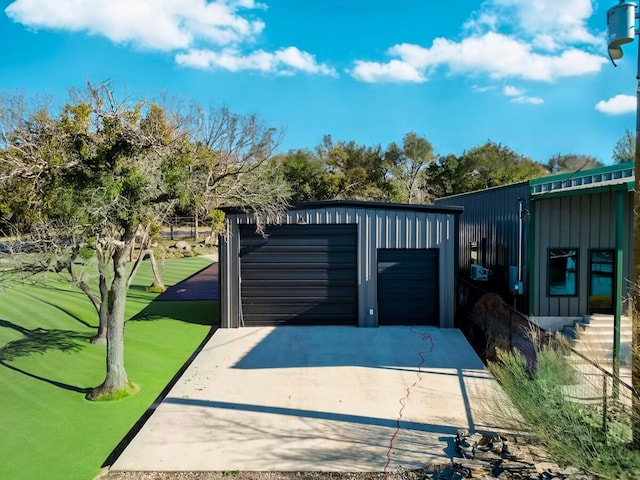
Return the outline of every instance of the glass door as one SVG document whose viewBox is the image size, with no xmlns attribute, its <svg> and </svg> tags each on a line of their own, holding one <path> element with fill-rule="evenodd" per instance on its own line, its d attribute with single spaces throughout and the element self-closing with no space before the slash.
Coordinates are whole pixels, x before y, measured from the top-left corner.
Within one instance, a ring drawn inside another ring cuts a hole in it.
<svg viewBox="0 0 640 480">
<path fill-rule="evenodd" d="M 589 275 L 589 313 L 593 314 L 596 313 L 613 314 L 614 310 L 614 304 L 613 300 L 614 294 L 614 281 L 615 270 L 614 266 L 615 250 L 606 249 L 608 250 L 590 250 Z"/>
</svg>

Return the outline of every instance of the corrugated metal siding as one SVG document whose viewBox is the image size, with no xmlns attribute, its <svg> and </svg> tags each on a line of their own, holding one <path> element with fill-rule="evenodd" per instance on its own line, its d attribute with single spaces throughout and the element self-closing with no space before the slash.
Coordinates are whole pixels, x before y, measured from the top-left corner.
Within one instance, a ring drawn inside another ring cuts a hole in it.
<svg viewBox="0 0 640 480">
<path fill-rule="evenodd" d="M 456 230 L 456 213 L 448 213 L 352 207 L 320 207 L 298 210 L 290 210 L 280 219 L 267 219 L 266 223 L 279 224 L 358 224 L 358 326 L 377 327 L 377 248 L 439 248 L 440 295 L 440 327 L 453 327 L 455 303 L 455 263 L 457 239 Z M 237 238 L 240 234 L 238 225 L 255 223 L 251 214 L 233 214 L 227 216 L 227 234 L 222 237 L 223 242 L 228 241 L 228 245 L 221 245 L 220 255 L 221 263 L 226 262 L 229 268 L 221 278 L 221 297 L 228 297 L 221 304 L 222 327 L 238 327 L 239 279 L 239 268 Z M 369 315 L 369 309 L 373 309 L 375 315 Z"/>
<path fill-rule="evenodd" d="M 437 205 L 463 206 L 464 210 L 459 220 L 459 255 L 458 264 L 461 277 L 469 278 L 471 261 L 470 242 L 478 242 L 478 263 L 496 272 L 498 259 L 498 245 L 506 246 L 506 266 L 518 266 L 519 207 L 518 198 L 524 199 L 526 209 L 530 200 L 528 181 L 517 184 L 436 200 Z M 524 230 L 522 250 L 523 254 L 523 274 L 525 293 L 528 287 L 526 258 L 529 218 L 525 215 L 523 224 Z M 507 291 L 508 268 L 504 278 L 494 279 L 495 283 L 492 287 L 500 291 Z M 527 295 L 521 297 L 523 304 L 519 307 L 526 312 Z"/>
<path fill-rule="evenodd" d="M 536 256 L 534 261 L 535 301 L 531 313 L 537 316 L 580 316 L 588 314 L 588 278 L 590 249 L 616 249 L 616 192 L 603 192 L 603 193 L 583 194 L 550 198 L 535 197 L 536 230 L 534 234 Z M 578 295 L 571 297 L 550 297 L 548 293 L 548 271 L 547 254 L 549 248 L 578 248 Z M 626 298 L 630 284 L 626 279 L 631 278 L 632 258 L 632 217 L 631 213 L 632 193 L 624 193 L 624 218 L 626 223 L 624 231 L 623 250 L 626 254 L 623 260 L 623 296 Z"/>
</svg>

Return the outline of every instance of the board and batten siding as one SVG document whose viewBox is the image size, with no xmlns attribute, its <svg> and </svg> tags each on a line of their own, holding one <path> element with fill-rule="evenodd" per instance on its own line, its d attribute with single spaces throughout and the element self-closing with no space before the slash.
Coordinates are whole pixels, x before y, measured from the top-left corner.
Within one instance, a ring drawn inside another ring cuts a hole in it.
<svg viewBox="0 0 640 480">
<path fill-rule="evenodd" d="M 546 198 L 542 196 L 533 198 L 533 209 L 535 217 L 535 230 L 531 237 L 535 248 L 531 249 L 533 257 L 533 288 L 535 293 L 532 297 L 530 310 L 532 315 L 539 316 L 577 317 L 589 314 L 588 307 L 589 256 L 592 249 L 616 249 L 616 192 L 605 191 L 594 193 L 587 193 Z M 548 252 L 549 248 L 578 248 L 577 283 L 577 296 L 549 296 L 548 287 Z M 631 285 L 632 251 L 632 193 L 624 192 L 623 275 L 623 298 L 627 297 Z"/>
<path fill-rule="evenodd" d="M 358 246 L 358 327 L 374 327 L 378 325 L 377 290 L 377 248 L 416 249 L 439 248 L 439 279 L 440 327 L 451 328 L 454 324 L 457 241 L 457 218 L 461 210 L 433 207 L 431 212 L 423 208 L 407 209 L 382 208 L 359 206 L 329 207 L 297 208 L 289 210 L 280 219 L 266 219 L 266 224 L 296 224 L 301 225 L 324 224 L 357 224 Z M 226 230 L 220 240 L 220 271 L 221 293 L 220 302 L 222 327 L 230 328 L 240 326 L 240 288 L 241 276 L 239 266 L 239 225 L 256 224 L 253 214 L 232 213 L 226 215 Z"/>
</svg>

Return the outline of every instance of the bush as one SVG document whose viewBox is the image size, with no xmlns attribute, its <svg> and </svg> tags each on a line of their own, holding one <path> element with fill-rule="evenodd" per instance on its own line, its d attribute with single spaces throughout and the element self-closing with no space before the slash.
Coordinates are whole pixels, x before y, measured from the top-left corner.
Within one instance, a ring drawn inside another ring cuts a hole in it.
<svg viewBox="0 0 640 480">
<path fill-rule="evenodd" d="M 601 478 L 622 479 L 636 478 L 640 469 L 640 451 L 630 448 L 630 435 L 621 434 L 615 423 L 607 431 L 603 426 L 602 409 L 595 405 L 571 402 L 565 397 L 564 386 L 579 381 L 575 372 L 562 353 L 549 346 L 542 346 L 537 353 L 537 365 L 535 369 L 530 368 L 524 356 L 518 351 L 497 350 L 497 361 L 489 363 L 489 368 L 519 411 L 528 426 L 560 464 L 576 466 Z"/>
</svg>

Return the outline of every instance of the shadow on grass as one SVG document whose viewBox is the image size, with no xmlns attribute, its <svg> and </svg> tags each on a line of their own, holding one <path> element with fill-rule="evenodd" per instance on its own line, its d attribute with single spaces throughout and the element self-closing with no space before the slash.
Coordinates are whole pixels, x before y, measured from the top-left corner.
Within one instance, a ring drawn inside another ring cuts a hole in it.
<svg viewBox="0 0 640 480">
<path fill-rule="evenodd" d="M 23 291 L 20 293 L 34 299 L 62 312 L 70 317 L 76 321 L 89 328 L 97 328 L 97 327 L 84 320 L 69 310 L 57 304 L 50 301 L 46 300 L 39 296 Z M 63 291 L 65 290 L 57 289 Z"/>
<path fill-rule="evenodd" d="M 154 301 L 133 317 L 128 321 L 151 321 L 166 318 L 199 325 L 218 326 L 220 320 L 219 301 Z"/>
<path fill-rule="evenodd" d="M 53 329 L 46 329 L 38 328 L 31 330 L 25 328 L 8 321 L 0 319 L 0 327 L 13 329 L 25 336 L 24 337 L 10 342 L 0 347 L 0 361 L 10 361 L 16 358 L 30 356 L 34 354 L 43 354 L 50 350 L 57 350 L 65 352 L 73 352 L 81 350 L 91 335 L 74 331 Z"/>
<path fill-rule="evenodd" d="M 0 360 L 0 365 L 1 365 L 8 369 L 34 379 L 47 383 L 51 385 L 59 388 L 77 393 L 86 394 L 92 389 L 90 388 L 84 388 L 45 378 L 35 374 L 31 373 L 9 364 L 4 361 Z"/>
<path fill-rule="evenodd" d="M 46 329 L 39 328 L 30 330 L 6 320 L 0 319 L 0 328 L 9 328 L 21 333 L 24 337 L 7 343 L 0 348 L 0 365 L 13 371 L 60 388 L 78 393 L 86 393 L 91 389 L 78 387 L 53 380 L 31 373 L 9 364 L 8 362 L 21 357 L 27 357 L 37 354 L 43 354 L 50 350 L 56 350 L 64 352 L 76 352 L 83 349 L 91 335 L 68 330 Z"/>
</svg>

